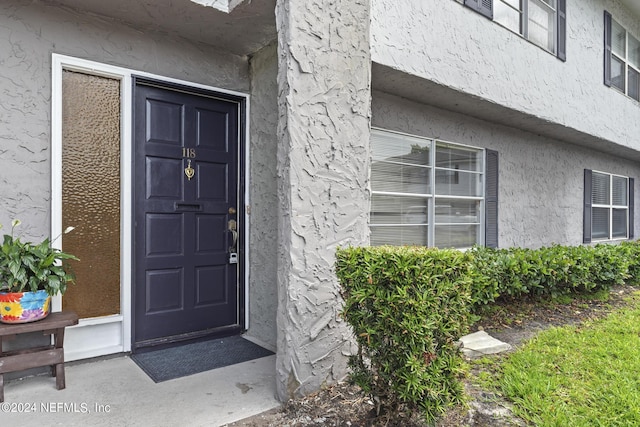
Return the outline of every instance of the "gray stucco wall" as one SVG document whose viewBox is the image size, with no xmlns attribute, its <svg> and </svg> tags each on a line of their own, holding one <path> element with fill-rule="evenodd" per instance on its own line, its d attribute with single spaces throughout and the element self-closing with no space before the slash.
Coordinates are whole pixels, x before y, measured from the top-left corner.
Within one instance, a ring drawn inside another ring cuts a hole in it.
<svg viewBox="0 0 640 427">
<path fill-rule="evenodd" d="M 278 348 L 276 365 L 278 396 L 283 400 L 318 389 L 324 383 L 336 382 L 346 374 L 346 355 L 352 352 L 351 333 L 340 317 L 339 288 L 334 270 L 335 251 L 338 246 L 366 244 L 368 237 L 368 184 L 370 99 L 369 2 L 348 0 L 309 2 L 278 0 L 276 10 L 278 33 L 278 87 L 279 91 L 278 160 L 279 237 L 278 266 Z"/>
<path fill-rule="evenodd" d="M 634 162 L 560 141 L 542 137 L 513 128 L 495 124 L 421 104 L 374 90 L 372 106 L 372 126 L 499 151 L 499 247 L 517 246 L 534 248 L 553 243 L 571 245 L 582 244 L 584 169 L 591 169 L 633 177 L 640 178 L 640 165 Z M 636 213 L 635 230 L 640 224 L 639 218 Z M 636 187 L 636 200 L 639 193 Z"/>
<path fill-rule="evenodd" d="M 603 11 L 608 10 L 630 31 L 640 38 L 640 17 L 634 16 L 616 0 L 567 0 L 567 62 L 563 61 L 496 23 L 487 19 L 456 1 L 372 0 L 371 48 L 373 61 L 436 83 L 539 118 L 544 122 L 554 123 L 625 146 L 640 149 L 640 121 L 628 119 L 638 115 L 639 103 L 604 85 L 603 80 L 604 34 Z"/>
<path fill-rule="evenodd" d="M 0 223 L 6 227 L 14 217 L 23 221 L 22 230 L 27 237 L 49 236 L 50 226 L 50 203 L 51 53 L 63 54 L 232 90 L 248 92 L 250 87 L 247 59 L 220 52 L 207 46 L 160 34 L 145 33 L 111 20 L 31 1 L 5 0 L 0 5 L 0 143 L 0 193 L 2 197 L 0 208 Z"/>
<path fill-rule="evenodd" d="M 277 126 L 278 122 L 277 45 L 273 43 L 253 55 L 250 61 L 251 68 L 250 165 L 250 237 L 249 252 L 250 256 L 249 301 L 250 320 L 247 334 L 275 351 L 276 345 L 277 279 L 278 226 L 277 173 Z"/>
</svg>

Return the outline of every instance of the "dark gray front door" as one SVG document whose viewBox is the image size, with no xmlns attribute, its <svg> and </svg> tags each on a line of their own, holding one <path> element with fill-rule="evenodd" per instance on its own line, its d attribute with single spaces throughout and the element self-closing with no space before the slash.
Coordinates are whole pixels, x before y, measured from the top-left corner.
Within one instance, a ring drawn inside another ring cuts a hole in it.
<svg viewBox="0 0 640 427">
<path fill-rule="evenodd" d="M 134 246 L 135 250 L 133 296 L 134 317 L 133 338 L 135 348 L 210 334 L 229 334 L 241 331 L 239 304 L 242 300 L 237 263 L 232 259 L 238 248 L 236 243 L 239 229 L 238 162 L 240 103 L 215 93 L 190 93 L 188 89 L 163 87 L 154 82 L 137 79 L 134 88 Z"/>
</svg>

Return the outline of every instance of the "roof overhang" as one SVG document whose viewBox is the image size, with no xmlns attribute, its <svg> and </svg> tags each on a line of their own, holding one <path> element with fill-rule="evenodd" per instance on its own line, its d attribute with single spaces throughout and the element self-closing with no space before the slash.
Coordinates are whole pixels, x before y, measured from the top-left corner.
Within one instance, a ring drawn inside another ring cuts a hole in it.
<svg viewBox="0 0 640 427">
<path fill-rule="evenodd" d="M 207 44 L 237 55 L 250 55 L 274 40 L 277 36 L 275 20 L 275 0 L 135 0 L 41 0 L 45 3 L 69 8 L 82 13 L 92 14 L 122 22 L 143 31 L 164 33 L 169 35 Z"/>
<path fill-rule="evenodd" d="M 621 3 L 626 7 L 635 15 L 640 19 L 640 1 L 638 0 L 621 0 Z"/>
<path fill-rule="evenodd" d="M 573 128 L 516 110 L 510 109 L 504 106 L 470 94 L 462 92 L 450 87 L 446 87 L 439 84 L 374 62 L 372 66 L 372 89 L 391 94 L 411 100 L 467 116 L 494 123 L 523 130 L 533 134 L 573 144 L 625 158 L 640 161 L 640 151 L 594 136 Z"/>
</svg>

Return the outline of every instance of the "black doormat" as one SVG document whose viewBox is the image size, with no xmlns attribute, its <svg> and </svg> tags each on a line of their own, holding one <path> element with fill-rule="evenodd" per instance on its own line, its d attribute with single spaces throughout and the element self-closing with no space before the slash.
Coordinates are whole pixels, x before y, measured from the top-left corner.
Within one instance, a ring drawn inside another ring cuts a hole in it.
<svg viewBox="0 0 640 427">
<path fill-rule="evenodd" d="M 274 354 L 273 352 L 257 345 L 239 336 L 195 342 L 143 353 L 136 353 L 131 356 L 132 360 L 156 383 L 191 375 L 222 367 L 244 362 Z"/>
</svg>

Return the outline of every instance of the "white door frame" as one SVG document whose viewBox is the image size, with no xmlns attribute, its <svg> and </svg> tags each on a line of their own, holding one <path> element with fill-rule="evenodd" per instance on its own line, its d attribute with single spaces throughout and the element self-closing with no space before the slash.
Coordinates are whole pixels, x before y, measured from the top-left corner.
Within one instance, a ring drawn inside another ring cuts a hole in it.
<svg viewBox="0 0 640 427">
<path fill-rule="evenodd" d="M 120 80 L 121 96 L 121 216 L 120 292 L 121 310 L 119 315 L 107 316 L 80 320 L 78 325 L 67 329 L 65 343 L 65 357 L 67 361 L 131 351 L 132 301 L 132 201 L 131 196 L 133 188 L 132 167 L 132 75 L 145 77 L 245 98 L 245 127 L 239 131 L 244 133 L 245 155 L 245 187 L 239 189 L 244 196 L 245 206 L 249 206 L 249 95 L 244 93 L 237 92 L 100 63 L 53 53 L 52 58 L 52 104 L 51 127 L 52 134 L 51 165 L 51 236 L 59 236 L 62 232 L 62 79 L 63 69 Z M 243 262 L 245 266 L 244 284 L 245 328 L 249 329 L 249 251 L 245 249 Z M 244 226 L 244 240 L 245 248 L 249 248 L 249 209 L 245 209 Z M 53 299 L 53 311 L 60 311 L 62 307 L 62 298 L 58 296 Z M 53 243 L 60 249 L 63 235 Z"/>
</svg>

